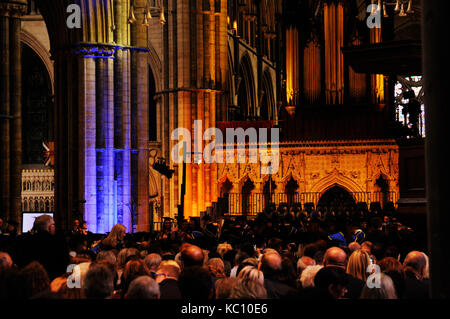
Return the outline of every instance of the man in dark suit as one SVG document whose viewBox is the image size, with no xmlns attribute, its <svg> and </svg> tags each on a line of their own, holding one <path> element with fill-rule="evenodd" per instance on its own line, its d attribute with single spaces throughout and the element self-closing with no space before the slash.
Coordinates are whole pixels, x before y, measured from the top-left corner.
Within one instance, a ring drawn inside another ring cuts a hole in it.
<svg viewBox="0 0 450 319">
<path fill-rule="evenodd" d="M 264 285 L 267 291 L 267 297 L 270 299 L 278 299 L 293 298 L 297 292 L 292 288 L 278 280 L 277 277 L 282 268 L 282 259 L 278 252 L 272 249 L 267 249 L 263 255 L 259 266 L 264 275 Z"/>
<path fill-rule="evenodd" d="M 323 263 L 324 267 L 336 267 L 346 270 L 347 260 L 347 256 L 346 252 L 342 249 L 338 247 L 331 247 L 325 252 Z M 347 273 L 346 283 L 347 287 L 347 292 L 345 298 L 355 299 L 359 299 L 360 295 L 365 283 L 363 281 L 356 278 L 348 274 Z"/>
<path fill-rule="evenodd" d="M 429 285 L 427 280 L 424 280 L 424 277 L 426 265 L 426 259 L 423 253 L 418 251 L 411 251 L 406 257 L 403 264 L 405 272 L 405 282 L 404 293 L 403 297 L 406 299 L 425 299 L 429 298 Z"/>
<path fill-rule="evenodd" d="M 180 267 L 175 261 L 171 260 L 166 260 L 161 262 L 157 269 L 155 274 L 155 278 L 160 288 L 160 299 L 182 299 L 178 284 L 178 278 L 181 271 Z"/>
<path fill-rule="evenodd" d="M 55 223 L 52 217 L 48 215 L 42 215 L 35 219 L 33 229 L 33 233 L 24 235 L 18 242 L 15 250 L 17 255 L 13 258 L 19 267 L 23 267 L 33 261 L 37 261 L 43 265 L 47 272 L 50 279 L 51 280 L 66 273 L 68 264 L 70 260 L 69 253 L 64 237 L 58 235 L 55 231 Z"/>
</svg>

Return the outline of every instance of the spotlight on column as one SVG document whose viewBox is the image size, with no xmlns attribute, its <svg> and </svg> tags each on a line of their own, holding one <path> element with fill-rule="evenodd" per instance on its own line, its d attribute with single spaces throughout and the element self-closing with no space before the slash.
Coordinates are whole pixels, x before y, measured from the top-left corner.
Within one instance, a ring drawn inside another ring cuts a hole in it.
<svg viewBox="0 0 450 319">
<path fill-rule="evenodd" d="M 170 179 L 175 171 L 175 170 L 170 169 L 163 158 L 158 158 L 158 160 L 154 163 L 152 167 L 158 172 L 163 175 Z"/>
<path fill-rule="evenodd" d="M 162 25 L 166 24 L 167 21 L 166 21 L 164 13 L 164 8 L 165 7 L 161 6 L 160 22 Z"/>
<path fill-rule="evenodd" d="M 128 21 L 128 23 L 133 24 L 135 21 L 136 23 L 136 18 L 134 13 L 134 9 L 133 5 L 131 5 L 130 10 Z"/>
<path fill-rule="evenodd" d="M 414 10 L 412 8 L 412 0 L 409 0 L 408 6 L 406 12 L 408 14 L 413 14 L 414 12 Z"/>
<path fill-rule="evenodd" d="M 400 13 L 400 0 L 397 0 L 396 3 L 396 5 L 394 9 L 394 12 L 398 13 L 399 11 Z"/>
</svg>

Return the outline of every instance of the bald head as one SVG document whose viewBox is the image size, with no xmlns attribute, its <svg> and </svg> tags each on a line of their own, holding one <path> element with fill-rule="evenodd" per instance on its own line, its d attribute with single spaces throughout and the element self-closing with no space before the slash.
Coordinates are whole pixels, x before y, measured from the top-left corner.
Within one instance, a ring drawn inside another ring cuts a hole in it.
<svg viewBox="0 0 450 319">
<path fill-rule="evenodd" d="M 200 247 L 193 245 L 189 245 L 185 247 L 184 247 L 182 251 L 181 252 L 181 259 L 184 268 L 194 266 L 203 266 L 204 256 L 202 249 Z"/>
<path fill-rule="evenodd" d="M 404 267 L 407 267 L 413 270 L 418 275 L 422 277 L 424 274 L 425 269 L 427 261 L 425 256 L 422 252 L 418 251 L 411 251 L 406 257 L 404 261 Z"/>
<path fill-rule="evenodd" d="M 344 268 L 346 267 L 347 257 L 347 253 L 346 255 L 345 251 L 338 247 L 330 247 L 326 252 L 324 256 L 324 260 L 323 263 L 325 267 L 330 266 L 334 266 Z"/>
<path fill-rule="evenodd" d="M 11 268 L 13 263 L 11 258 L 9 254 L 5 252 L 1 252 L 0 250 L 0 270 L 7 270 L 5 269 Z"/>
<path fill-rule="evenodd" d="M 282 269 L 282 259 L 280 255 L 278 253 L 274 252 L 270 252 L 263 254 L 261 261 L 261 269 L 266 277 L 270 275 L 273 274 Z"/>
</svg>

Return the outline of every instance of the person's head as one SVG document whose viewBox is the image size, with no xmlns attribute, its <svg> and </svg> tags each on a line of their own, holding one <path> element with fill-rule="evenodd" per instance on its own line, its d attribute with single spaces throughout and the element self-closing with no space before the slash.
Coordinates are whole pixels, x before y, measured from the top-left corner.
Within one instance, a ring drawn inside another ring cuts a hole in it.
<svg viewBox="0 0 450 319">
<path fill-rule="evenodd" d="M 272 276 L 280 272 L 282 268 L 282 259 L 280 255 L 276 252 L 273 251 L 269 251 L 264 253 L 261 259 L 260 266 L 260 268 L 266 277 Z"/>
<path fill-rule="evenodd" d="M 366 252 L 362 250 L 358 250 L 353 252 L 350 256 L 348 260 L 346 271 L 349 274 L 356 278 L 361 280 L 366 281 L 367 277 L 368 277 L 367 268 L 370 264 L 370 257 L 367 252 Z"/>
<path fill-rule="evenodd" d="M 267 291 L 263 285 L 259 281 L 253 280 L 247 280 L 238 278 L 233 287 L 230 294 L 230 299 L 267 299 Z"/>
<path fill-rule="evenodd" d="M 68 285 L 68 277 L 69 276 L 65 275 L 64 276 L 58 277 L 53 280 L 50 284 L 50 290 L 54 293 L 55 293 L 61 298 L 66 300 L 79 299 L 85 299 L 84 292 L 84 290 L 79 287 L 73 287 Z"/>
<path fill-rule="evenodd" d="M 418 251 L 411 251 L 406 257 L 404 261 L 403 265 L 405 268 L 405 270 L 409 270 L 415 273 L 415 274 L 420 280 L 424 277 L 427 264 L 427 261 L 423 253 Z"/>
<path fill-rule="evenodd" d="M 9 254 L 5 252 L 1 252 L 0 250 L 0 271 L 11 268 L 13 264 L 13 262 Z"/>
<path fill-rule="evenodd" d="M 231 293 L 232 290 L 237 281 L 237 278 L 221 278 L 215 281 L 215 293 L 216 299 L 227 299 L 230 297 Z"/>
<path fill-rule="evenodd" d="M 33 226 L 33 230 L 39 233 L 44 232 L 50 233 L 51 235 L 55 234 L 55 223 L 53 219 L 50 215 L 41 215 L 35 219 Z"/>
<path fill-rule="evenodd" d="M 367 252 L 370 256 L 371 253 L 372 255 L 373 243 L 369 241 L 366 241 L 361 244 L 361 249 Z"/>
<path fill-rule="evenodd" d="M 403 265 L 396 259 L 392 257 L 386 257 L 381 260 L 377 262 L 377 264 L 382 272 L 388 272 L 395 271 L 401 273 L 403 272 Z"/>
<path fill-rule="evenodd" d="M 176 261 L 170 260 L 165 260 L 160 263 L 156 271 L 155 275 L 155 279 L 158 284 L 167 279 L 169 279 L 178 280 L 181 270 L 180 266 L 179 265 Z"/>
<path fill-rule="evenodd" d="M 207 270 L 200 266 L 191 266 L 189 267 L 185 267 L 181 273 L 178 280 L 180 292 L 183 298 L 183 299 L 204 300 L 212 298 L 213 289 L 211 276 Z"/>
<path fill-rule="evenodd" d="M 343 299 L 347 291 L 347 281 L 346 274 L 343 268 L 334 266 L 328 266 L 319 270 L 316 274 L 314 278 L 314 283 L 315 287 L 325 292 L 334 299 Z"/>
<path fill-rule="evenodd" d="M 180 259 L 180 260 L 183 266 L 183 268 L 195 266 L 203 266 L 204 256 L 203 251 L 200 247 L 193 245 L 187 245 L 181 250 Z"/>
<path fill-rule="evenodd" d="M 113 251 L 109 250 L 105 251 L 100 251 L 97 256 L 96 260 L 99 261 L 105 260 L 110 262 L 114 264 L 116 264 L 117 260 L 116 256 Z"/>
<path fill-rule="evenodd" d="M 136 278 L 140 276 L 150 276 L 150 272 L 145 264 L 141 259 L 137 258 L 136 259 L 130 260 L 125 265 L 121 281 L 123 281 L 123 292 L 126 292 L 131 282 Z"/>
<path fill-rule="evenodd" d="M 139 276 L 133 280 L 130 284 L 127 292 L 124 299 L 159 299 L 160 295 L 160 289 L 158 284 L 155 280 L 148 276 Z"/>
<path fill-rule="evenodd" d="M 80 221 L 77 219 L 75 219 L 73 223 L 73 228 L 75 229 L 79 227 L 80 225 Z"/>
<path fill-rule="evenodd" d="M 117 224 L 111 229 L 111 231 L 103 241 L 103 244 L 116 248 L 118 242 L 123 240 L 125 235 L 126 229 L 125 225 Z"/>
<path fill-rule="evenodd" d="M 110 268 L 106 264 L 102 263 L 91 263 L 86 275 L 84 282 L 84 291 L 87 299 L 105 299 L 109 297 L 113 294 L 114 288 L 114 275 Z"/>
<path fill-rule="evenodd" d="M 299 276 L 300 276 L 304 269 L 305 269 L 309 266 L 312 266 L 316 264 L 315 260 L 313 258 L 306 256 L 302 256 L 304 257 L 299 258 L 297 264 L 297 272 Z"/>
<path fill-rule="evenodd" d="M 302 271 L 300 277 L 300 281 L 303 289 L 304 288 L 309 288 L 314 287 L 314 278 L 318 271 L 324 267 L 321 265 L 311 265 L 313 266 L 308 266 Z"/>
<path fill-rule="evenodd" d="M 33 261 L 22 269 L 21 273 L 24 279 L 26 290 L 26 295 L 30 298 L 42 292 L 50 290 L 50 281 L 47 272 L 43 266 L 39 262 Z"/>
<path fill-rule="evenodd" d="M 319 249 L 318 245 L 315 243 L 310 243 L 306 245 L 305 245 L 302 250 L 303 250 L 303 256 L 306 256 L 312 258 L 314 257 L 314 255 Z"/>
<path fill-rule="evenodd" d="M 326 251 L 324 256 L 323 263 L 324 267 L 332 266 L 339 267 L 343 269 L 347 268 L 346 267 L 347 259 L 347 255 L 344 250 L 338 247 L 331 247 Z"/>
<path fill-rule="evenodd" d="M 384 273 L 380 273 L 379 287 L 373 287 L 369 288 L 366 284 L 363 289 L 361 293 L 360 299 L 397 299 L 397 295 L 396 290 L 394 284 L 392 280 L 388 275 Z"/>
<path fill-rule="evenodd" d="M 264 285 L 264 276 L 263 272 L 257 269 L 256 267 L 252 266 L 245 266 L 239 273 L 237 277 L 239 279 L 256 281 L 263 285 Z"/>
<path fill-rule="evenodd" d="M 361 249 L 361 245 L 358 242 L 354 241 L 356 242 L 351 242 L 348 246 L 348 248 L 350 252 L 350 253 L 354 253 L 353 252 Z"/>
<path fill-rule="evenodd" d="M 145 257 L 144 261 L 148 269 L 152 272 L 156 271 L 162 260 L 162 258 L 159 254 L 153 253 L 151 253 Z"/>
<path fill-rule="evenodd" d="M 232 246 L 230 244 L 226 243 L 222 243 L 217 246 L 217 253 L 223 258 L 224 256 L 227 252 L 232 250 Z"/>
<path fill-rule="evenodd" d="M 208 270 L 209 270 L 211 275 L 217 278 L 222 278 L 226 277 L 225 272 L 225 266 L 223 261 L 219 258 L 211 258 L 206 262 L 206 266 Z"/>
</svg>

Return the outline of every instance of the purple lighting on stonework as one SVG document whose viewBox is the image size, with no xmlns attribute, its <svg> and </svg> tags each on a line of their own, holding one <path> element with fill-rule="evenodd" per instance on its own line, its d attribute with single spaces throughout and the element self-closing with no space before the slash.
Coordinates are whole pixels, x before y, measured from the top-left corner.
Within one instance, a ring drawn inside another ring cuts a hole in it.
<svg viewBox="0 0 450 319">
<path fill-rule="evenodd" d="M 122 146 L 115 138 L 115 130 L 120 131 L 123 136 L 129 136 L 130 127 L 130 120 L 120 123 L 116 128 L 114 119 L 115 113 L 114 96 L 111 92 L 113 82 L 105 81 L 100 78 L 92 89 L 96 100 L 86 104 L 86 114 L 96 115 L 86 120 L 85 139 L 84 177 L 85 189 L 84 197 L 86 201 L 84 208 L 85 219 L 89 230 L 94 233 L 108 233 L 115 224 L 119 223 L 125 226 L 127 232 L 132 232 L 131 211 L 132 207 L 131 202 L 131 173 L 129 137 L 125 138 Z M 104 59 L 91 59 L 84 56 L 89 63 L 95 64 L 96 75 L 112 71 L 112 61 Z M 96 48 L 90 48 L 89 53 L 99 52 Z M 120 114 L 127 119 L 130 114 Z"/>
</svg>

